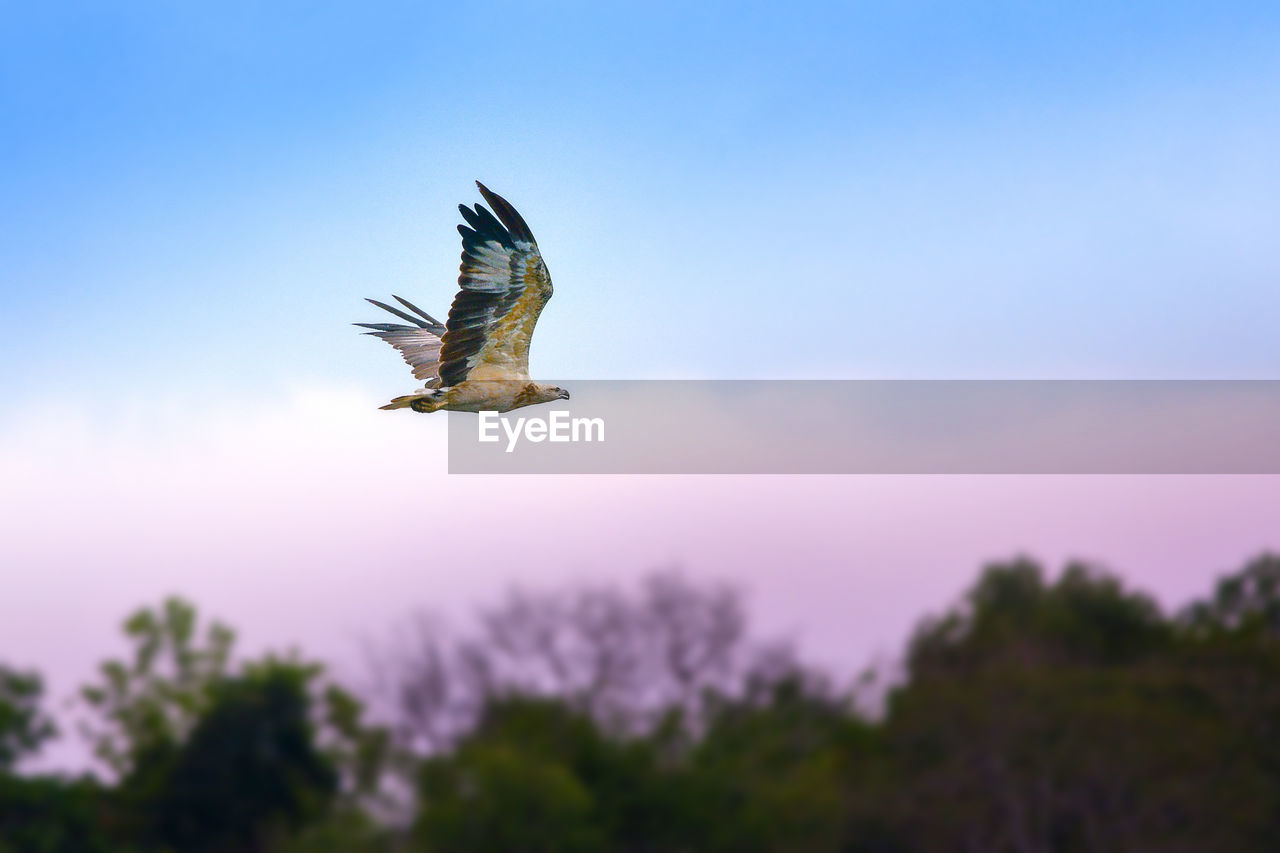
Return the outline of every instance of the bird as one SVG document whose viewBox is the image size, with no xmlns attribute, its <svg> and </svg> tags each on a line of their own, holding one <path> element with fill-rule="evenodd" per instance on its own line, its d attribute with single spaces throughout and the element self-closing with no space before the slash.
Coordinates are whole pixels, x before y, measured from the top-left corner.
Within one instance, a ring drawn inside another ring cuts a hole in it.
<svg viewBox="0 0 1280 853">
<path fill-rule="evenodd" d="M 458 224 L 463 246 L 457 293 L 444 324 L 401 296 L 392 296 L 407 311 L 369 297 L 365 300 L 409 323 L 354 323 L 396 348 L 425 387 L 410 394 L 396 397 L 380 409 L 391 410 L 407 408 L 420 413 L 439 411 L 504 412 L 531 405 L 570 399 L 570 393 L 561 387 L 535 382 L 530 377 L 528 361 L 530 344 L 537 320 L 553 292 L 551 279 L 535 238 L 523 218 L 510 203 L 477 181 L 476 185 L 492 212 L 481 204 L 458 206 L 465 224 Z"/>
</svg>

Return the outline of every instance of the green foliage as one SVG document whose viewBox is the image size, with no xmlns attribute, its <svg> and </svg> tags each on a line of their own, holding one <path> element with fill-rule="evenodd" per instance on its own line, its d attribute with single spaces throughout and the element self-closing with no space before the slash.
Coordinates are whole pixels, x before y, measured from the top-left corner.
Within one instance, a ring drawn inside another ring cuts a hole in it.
<svg viewBox="0 0 1280 853">
<path fill-rule="evenodd" d="M 120 776 L 112 797 L 111 832 L 118 843 L 138 843 L 148 850 L 205 851 L 274 850 L 302 838 L 309 827 L 325 823 L 341 797 L 341 811 L 357 815 L 363 799 L 376 794 L 390 756 L 387 730 L 364 723 L 362 703 L 338 685 L 325 682 L 323 666 L 297 658 L 269 656 L 241 664 L 239 675 L 231 674 L 232 630 L 215 621 L 202 629 L 194 606 L 173 597 L 155 609 L 140 609 L 123 627 L 132 647 L 129 657 L 103 663 L 100 682 L 83 688 L 80 695 L 96 718 L 85 728 L 97 755 Z M 312 843 L 321 844 L 319 833 L 312 833 Z"/>
<path fill-rule="evenodd" d="M 621 740 L 607 738 L 592 718 L 557 700 L 512 697 L 490 704 L 476 731 L 450 754 L 425 761 L 419 775 L 421 810 L 414 836 L 428 850 L 469 851 L 514 850 L 541 851 L 579 851 L 612 849 L 604 845 L 611 836 L 642 818 L 652 758 Z"/>
<path fill-rule="evenodd" d="M 508 747 L 474 747 L 446 766 L 432 766 L 424 775 L 424 791 L 428 796 L 417 834 L 429 850 L 484 851 L 512 850 L 543 851 L 582 851 L 602 849 L 591 818 L 592 802 L 591 794 L 565 765 Z"/>
<path fill-rule="evenodd" d="M 248 668 L 243 676 L 221 680 L 212 688 L 209 705 L 167 767 L 165 783 L 150 806 L 154 839 L 181 851 L 266 850 L 270 839 L 287 835 L 324 813 L 337 788 L 337 772 L 318 749 L 310 716 L 308 687 L 318 671 L 313 667 L 275 660 Z"/>
<path fill-rule="evenodd" d="M 697 851 L 837 851 L 847 836 L 849 801 L 845 780 L 855 763 L 875 753 L 875 733 L 871 726 L 849 710 L 847 697 L 831 694 L 821 680 L 794 669 L 749 697 L 716 703 L 706 731 L 688 758 L 696 811 L 692 812 Z"/>
<path fill-rule="evenodd" d="M 590 715 L 556 699 L 510 696 L 491 702 L 477 728 L 452 752 L 425 761 L 419 776 L 421 808 L 414 838 L 427 850 L 472 851 L 539 850 L 642 851 L 796 851 L 836 849 L 846 824 L 842 783 L 846 747 L 866 736 L 869 727 L 849 714 L 843 700 L 812 691 L 806 679 L 794 673 L 756 697 L 714 700 L 704 737 L 690 741 L 674 719 L 642 736 L 621 736 L 603 729 Z"/>
<path fill-rule="evenodd" d="M 895 779 L 928 809 L 880 791 L 881 814 L 895 814 L 901 840 L 911 849 L 947 847 L 962 837 L 983 850 L 1254 849 L 1267 836 L 1277 806 L 1277 782 L 1248 722 L 1259 706 L 1238 707 L 1240 691 L 1229 671 L 1245 683 L 1275 669 L 1264 655 L 1236 656 L 1229 667 L 1223 655 L 1164 617 L 1148 597 L 1128 591 L 1113 577 L 1076 565 L 1050 585 L 1036 565 L 1023 561 L 987 569 L 961 608 L 923 626 L 911 644 L 910 680 L 893 695 L 883 730 Z"/>
<path fill-rule="evenodd" d="M 91 779 L 69 780 L 49 777 L 22 777 L 0 774 L 0 853 L 129 853 L 131 848 L 113 839 L 107 831 L 110 793 Z"/>
<path fill-rule="evenodd" d="M 1252 561 L 1241 571 L 1221 579 L 1214 593 L 1208 600 L 1194 603 L 1183 613 L 1183 621 L 1193 627 L 1201 630 L 1254 635 L 1272 640 L 1280 640 L 1280 555 L 1264 554 Z"/>
<path fill-rule="evenodd" d="M 679 721 L 687 706 L 672 706 L 666 720 L 641 733 L 623 733 L 598 724 L 572 697 L 531 699 L 514 694 L 490 697 L 478 722 L 456 747 L 427 761 L 419 778 L 421 809 L 415 836 L 425 850 L 576 849 L 622 851 L 896 851 L 945 849 L 1084 851 L 1100 849 L 1266 849 L 1280 806 L 1280 659 L 1266 629 L 1274 593 L 1270 563 L 1254 563 L 1198 609 L 1197 628 L 1164 616 L 1152 599 L 1098 569 L 1073 564 L 1052 582 L 1037 564 L 1024 560 L 989 567 L 955 608 L 920 627 L 907 653 L 908 679 L 890 695 L 884 720 L 872 721 L 851 710 L 849 699 L 800 666 L 784 667 L 770 678 L 748 680 L 745 692 L 710 692 L 698 703 L 699 721 L 693 732 Z"/>
<path fill-rule="evenodd" d="M 403 841 L 401 832 L 392 829 L 359 808 L 339 806 L 323 819 L 315 821 L 289 837 L 275 839 L 270 848 L 270 853 L 386 853 L 397 853 L 408 850 Z"/>
<path fill-rule="evenodd" d="M 212 687 L 225 674 L 234 640 L 233 631 L 214 621 L 201 634 L 194 606 L 179 598 L 169 598 L 157 609 L 143 608 L 134 614 L 124 623 L 124 632 L 135 647 L 129 660 L 108 660 L 100 666 L 102 682 L 82 688 L 80 697 L 95 714 L 99 724 L 86 726 L 85 733 L 91 740 L 96 756 L 118 774 L 125 775 L 141 762 L 152 764 L 183 741 L 209 703 Z"/>
<path fill-rule="evenodd" d="M 88 780 L 26 779 L 4 772 L 53 729 L 39 712 L 40 678 L 0 668 L 0 853 L 411 853 L 417 851 L 610 851 L 610 853 L 894 853 L 919 850 L 1271 849 L 1280 815 L 1280 558 L 1262 556 L 1172 619 L 1149 598 L 1092 566 L 1071 565 L 1053 580 L 1029 559 L 987 567 L 956 607 L 924 622 L 911 639 L 903 678 L 886 698 L 884 716 L 874 720 L 823 675 L 763 646 L 744 645 L 736 598 L 668 580 L 650 585 L 639 599 L 597 588 L 574 595 L 526 596 L 485 614 L 485 633 L 467 638 L 448 663 L 414 670 L 428 685 L 401 685 L 419 714 L 407 722 L 453 733 L 416 757 L 372 723 L 357 696 L 326 679 L 323 668 L 299 658 L 266 657 L 230 671 L 231 631 L 219 626 L 201 632 L 192 606 L 175 600 L 138 613 L 125 628 L 134 649 L 128 659 L 103 664 L 102 681 L 83 691 L 100 718 L 94 745 L 121 772 L 109 787 Z M 435 662 L 447 660 L 443 645 L 429 647 Z"/>
<path fill-rule="evenodd" d="M 1052 672 L 1017 671 L 989 672 L 970 680 L 940 679 L 910 686 L 898 697 L 884 733 L 894 756 L 894 772 L 929 809 L 902 802 L 893 805 L 903 816 L 904 837 L 913 847 L 938 848 L 961 836 L 976 839 L 982 849 L 1096 850 L 1114 845 L 1120 849 L 1248 849 L 1259 840 L 1268 820 L 1267 780 L 1260 765 L 1246 756 L 1247 742 L 1205 686 L 1172 671 L 1121 672 L 1078 669 Z"/>
<path fill-rule="evenodd" d="M 43 742 L 54 736 L 56 731 L 53 722 L 38 708 L 43 691 L 43 682 L 38 674 L 21 672 L 0 664 L 0 778 L 12 769 L 19 759 L 25 755 L 37 751 Z"/>
<path fill-rule="evenodd" d="M 326 747 L 329 758 L 343 772 L 345 793 L 351 807 L 366 801 L 379 803 L 384 776 L 401 757 L 395 752 L 390 731 L 387 727 L 369 724 L 365 718 L 365 705 L 354 694 L 337 684 L 331 683 L 325 686 L 321 699 Z"/>
<path fill-rule="evenodd" d="M 1117 578 L 1081 564 L 1069 565 L 1055 584 L 1048 583 L 1040 566 L 1025 559 L 988 567 L 966 597 L 964 603 L 938 619 L 928 620 L 916 633 L 908 651 L 908 665 L 913 676 L 925 676 L 934 672 L 972 672 L 991 667 L 1039 667 L 1063 665 L 1123 665 L 1164 648 L 1172 640 L 1173 630 L 1148 595 L 1127 591 Z"/>
</svg>

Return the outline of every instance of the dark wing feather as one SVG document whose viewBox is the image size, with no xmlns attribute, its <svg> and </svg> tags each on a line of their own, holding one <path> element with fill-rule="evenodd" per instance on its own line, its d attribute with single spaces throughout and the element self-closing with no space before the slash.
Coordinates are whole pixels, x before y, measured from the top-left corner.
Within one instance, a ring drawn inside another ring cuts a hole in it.
<svg viewBox="0 0 1280 853">
<path fill-rule="evenodd" d="M 535 240 L 526 223 L 509 203 L 477 182 L 482 194 L 498 216 L 478 203 L 473 208 L 458 206 L 466 225 L 457 226 L 463 242 L 458 292 L 450 310 L 443 339 L 439 376 L 443 386 L 455 385 L 467 379 L 528 379 L 528 347 L 537 318 L 552 292 L 550 279 Z"/>
</svg>

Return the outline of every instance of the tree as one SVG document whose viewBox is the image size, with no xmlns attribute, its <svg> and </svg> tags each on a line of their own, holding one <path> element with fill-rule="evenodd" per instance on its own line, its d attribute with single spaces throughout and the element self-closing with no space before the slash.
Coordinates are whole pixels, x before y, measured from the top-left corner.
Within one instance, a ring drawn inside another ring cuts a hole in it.
<svg viewBox="0 0 1280 853">
<path fill-rule="evenodd" d="M 663 767 L 656 739 L 607 734 L 590 714 L 554 697 L 509 697 L 491 701 L 477 727 L 450 752 L 428 758 L 417 775 L 421 806 L 413 837 L 428 850 L 469 851 L 612 851 L 677 850 L 684 826 L 680 813 L 687 801 L 681 794 L 679 771 Z"/>
<path fill-rule="evenodd" d="M 1028 559 L 989 566 L 952 608 L 921 623 L 905 652 L 904 678 L 887 694 L 880 717 L 861 714 L 853 692 L 803 664 L 785 647 L 751 638 L 737 593 L 661 575 L 634 589 L 594 586 L 512 594 L 459 636 L 433 632 L 398 663 L 402 740 L 366 720 L 364 704 L 301 656 L 263 658 L 231 667 L 229 629 L 200 630 L 193 607 L 177 600 L 135 615 L 127 625 L 133 655 L 103 666 L 103 682 L 84 691 L 99 718 L 94 744 L 121 769 L 115 784 L 17 777 L 6 771 L 50 734 L 36 675 L 0 671 L 0 852 L 299 853 L 546 850 L 680 853 L 684 851 L 898 853 L 923 849 L 1011 851 L 1270 849 L 1280 808 L 1280 559 L 1263 556 L 1222 580 L 1211 594 L 1171 619 L 1150 597 L 1097 567 L 1073 563 L 1054 578 Z M 402 793 L 413 813 L 397 828 L 381 825 L 387 791 Z M 388 765 L 406 772 L 386 783 Z"/>
<path fill-rule="evenodd" d="M 108 660 L 100 666 L 102 682 L 81 689 L 81 698 L 95 714 L 98 723 L 87 723 L 83 729 L 93 745 L 95 755 L 120 776 L 127 775 L 141 764 L 153 765 L 182 743 L 210 702 L 212 688 L 226 674 L 235 634 L 221 622 L 213 622 L 200 632 L 195 606 L 177 597 L 168 599 L 158 608 L 140 608 L 124 624 L 124 630 L 134 647 L 130 660 Z"/>
<path fill-rule="evenodd" d="M 318 668 L 287 661 L 269 660 L 251 667 L 240 677 L 222 679 L 212 688 L 208 706 L 167 768 L 164 786 L 152 806 L 155 839 L 181 851 L 265 851 L 273 840 L 287 836 L 325 813 L 338 788 L 338 772 L 318 747 L 310 710 L 309 685 L 319 673 Z"/>
<path fill-rule="evenodd" d="M 324 676 L 324 666 L 294 656 L 244 661 L 235 673 L 230 663 L 235 634 L 217 620 L 202 628 L 194 605 L 172 597 L 157 608 L 139 609 L 123 626 L 133 648 L 126 659 L 108 660 L 101 667 L 102 682 L 84 687 L 80 694 L 94 715 L 84 726 L 97 754 L 117 775 L 111 824 L 117 839 L 182 850 L 256 850 L 283 843 L 306 827 L 323 821 L 337 810 L 357 816 L 365 802 L 377 797 L 389 756 L 389 732 L 365 722 L 363 705 L 350 693 Z"/>
<path fill-rule="evenodd" d="M 609 731 L 636 733 L 651 728 L 676 708 L 691 731 L 698 727 L 707 695 L 740 692 L 752 672 L 777 658 L 778 646 L 748 642 L 741 596 L 734 588 L 717 585 L 699 586 L 673 573 L 649 576 L 635 592 L 606 585 L 588 585 L 541 592 L 515 591 L 496 607 L 483 610 L 475 629 L 451 637 L 424 619 L 415 635 L 399 641 L 390 658 L 391 687 L 399 716 L 398 734 L 404 747 L 420 753 L 446 748 L 470 731 L 492 699 L 513 695 L 555 697 L 588 714 Z"/>
<path fill-rule="evenodd" d="M 31 777 L 0 774 L 0 853 L 130 853 L 134 848 L 112 837 L 107 828 L 110 793 L 91 778 L 72 780 L 54 777 Z"/>
<path fill-rule="evenodd" d="M 21 758 L 38 750 L 43 743 L 55 735 L 56 729 L 51 719 L 40 710 L 39 703 L 43 693 L 43 682 L 38 673 L 18 671 L 0 663 L 0 775 L 10 772 Z"/>
<path fill-rule="evenodd" d="M 688 757 L 691 793 L 686 827 L 693 842 L 688 849 L 740 853 L 798 853 L 847 849 L 857 822 L 846 779 L 876 757 L 877 745 L 874 727 L 853 712 L 849 696 L 832 690 L 826 679 L 798 666 L 769 680 L 758 682 L 747 695 L 712 702 L 706 729 Z"/>
<path fill-rule="evenodd" d="M 1255 849 L 1267 837 L 1275 806 L 1274 790 L 1251 734 L 1232 708 L 1234 692 L 1205 663 L 1206 648 L 1195 637 L 1178 631 L 1146 596 L 1126 590 L 1115 577 L 1081 566 L 1070 567 L 1052 584 L 1036 564 L 1020 561 L 987 569 L 961 606 L 923 626 L 911 644 L 908 682 L 892 695 L 884 730 L 895 776 L 904 795 L 885 806 L 911 848 L 1034 851 L 1116 849 Z"/>
<path fill-rule="evenodd" d="M 1213 594 L 1208 599 L 1195 602 L 1184 610 L 1181 620 L 1194 629 L 1254 633 L 1273 641 L 1280 639 L 1280 555 L 1263 554 L 1250 562 L 1241 570 L 1220 579 Z"/>
<path fill-rule="evenodd" d="M 907 651 L 907 666 L 913 680 L 943 673 L 962 675 L 989 667 L 1074 665 L 1122 665 L 1167 648 L 1173 637 L 1173 627 L 1148 595 L 1127 590 L 1118 579 L 1099 568 L 1082 564 L 1068 565 L 1055 584 L 1046 581 L 1042 567 L 1028 559 L 989 566 L 960 603 L 941 617 L 926 620 L 916 632 Z"/>
<path fill-rule="evenodd" d="M 39 708 L 44 685 L 38 673 L 19 671 L 0 664 L 0 853 L 102 853 L 114 849 L 101 826 L 100 816 L 103 800 L 101 789 L 89 779 L 70 781 L 55 778 L 18 776 L 14 768 L 23 757 L 34 753 L 56 733 L 54 722 Z"/>
</svg>

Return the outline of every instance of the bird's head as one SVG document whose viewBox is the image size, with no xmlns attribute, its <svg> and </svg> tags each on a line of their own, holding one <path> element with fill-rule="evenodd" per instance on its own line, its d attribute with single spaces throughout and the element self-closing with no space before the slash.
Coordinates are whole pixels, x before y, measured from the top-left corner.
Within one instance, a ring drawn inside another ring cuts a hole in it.
<svg viewBox="0 0 1280 853">
<path fill-rule="evenodd" d="M 530 383 L 525 389 L 522 395 L 526 400 L 518 405 L 553 402 L 557 400 L 567 400 L 571 397 L 568 391 L 557 386 L 534 383 Z"/>
</svg>

